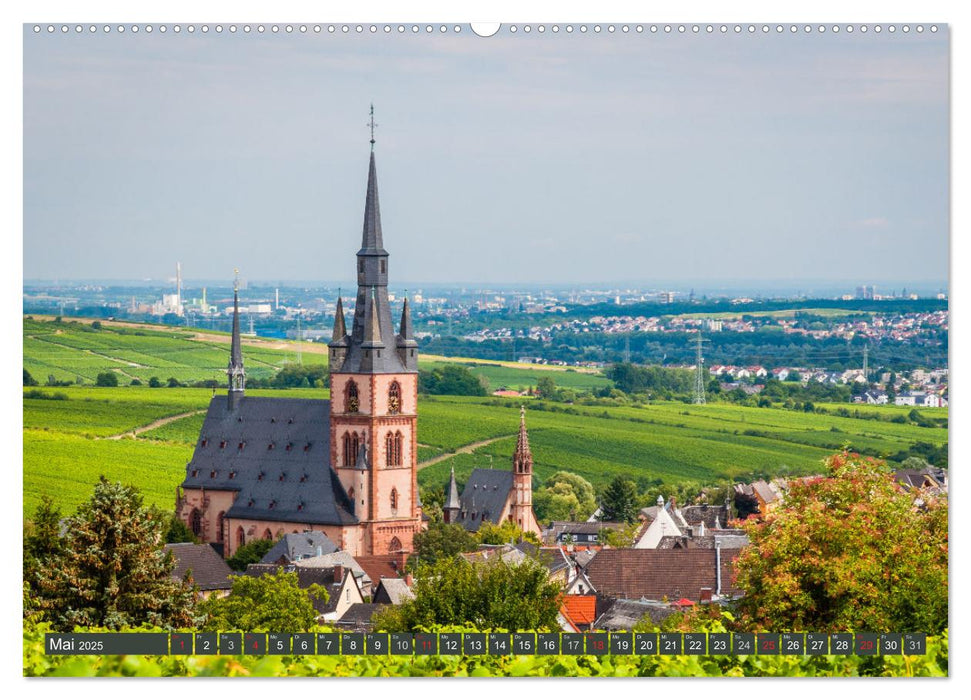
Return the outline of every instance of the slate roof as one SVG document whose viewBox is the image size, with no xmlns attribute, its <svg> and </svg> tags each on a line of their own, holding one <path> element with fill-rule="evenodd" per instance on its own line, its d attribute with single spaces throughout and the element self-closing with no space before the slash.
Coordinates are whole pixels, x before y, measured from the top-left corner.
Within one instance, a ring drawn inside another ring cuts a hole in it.
<svg viewBox="0 0 971 700">
<path fill-rule="evenodd" d="M 480 545 L 476 551 L 459 553 L 459 555 L 471 563 L 482 563 L 496 561 L 500 560 L 507 564 L 516 565 L 521 563 L 529 557 L 525 552 L 510 544 L 504 544 L 502 545 Z"/>
<path fill-rule="evenodd" d="M 680 507 L 682 517 L 690 526 L 696 527 L 703 522 L 706 530 L 715 529 L 717 521 L 719 528 L 725 528 L 729 517 L 728 507 L 721 505 L 690 505 Z"/>
<path fill-rule="evenodd" d="M 537 561 L 547 569 L 551 575 L 565 569 L 570 570 L 572 566 L 563 549 L 559 546 L 551 547 L 541 547 L 529 542 L 524 541 L 514 545 L 515 548 L 531 558 Z"/>
<path fill-rule="evenodd" d="M 691 537 L 685 536 L 663 536 L 655 549 L 706 549 L 711 550 L 718 546 L 724 549 L 740 549 L 751 544 L 748 536 L 741 530 L 719 530 L 712 534 Z"/>
<path fill-rule="evenodd" d="M 349 607 L 342 618 L 334 623 L 335 626 L 347 631 L 360 632 L 366 632 L 372 630 L 371 618 L 374 613 L 385 606 L 381 604 L 369 603 L 355 603 Z"/>
<path fill-rule="evenodd" d="M 311 531 L 310 532 L 286 534 L 278 541 L 274 545 L 260 561 L 264 564 L 287 562 L 287 563 L 315 556 L 333 553 L 339 549 L 324 532 Z"/>
<path fill-rule="evenodd" d="M 655 601 L 640 600 L 618 599 L 600 615 L 593 625 L 593 629 L 597 630 L 618 631 L 622 630 L 629 631 L 647 615 L 654 624 L 658 624 L 678 610 L 669 605 Z"/>
<path fill-rule="evenodd" d="M 165 549 L 174 553 L 175 563 L 171 576 L 178 580 L 182 580 L 187 572 L 191 572 L 192 581 L 200 591 L 223 590 L 228 590 L 232 588 L 231 577 L 233 573 L 225 561 L 209 544 L 178 543 L 165 545 Z"/>
<path fill-rule="evenodd" d="M 226 396 L 215 396 L 211 401 L 182 487 L 239 492 L 226 517 L 301 523 L 343 525 L 356 523 L 352 505 L 329 462 L 329 401 L 323 400 L 241 396 L 236 409 L 230 409 Z"/>
<path fill-rule="evenodd" d="M 382 578 L 380 581 L 373 597 L 373 602 L 381 604 L 390 604 L 397 605 L 406 602 L 415 598 L 415 595 L 404 579 L 400 578 Z"/>
<path fill-rule="evenodd" d="M 499 520 L 513 486 L 513 474 L 511 470 L 475 469 L 466 483 L 460 499 L 461 509 L 455 522 L 464 526 L 467 530 L 476 531 L 485 520 L 496 524 Z"/>
<path fill-rule="evenodd" d="M 362 590 L 369 590 L 373 580 L 363 566 L 359 563 L 357 559 L 345 551 L 341 550 L 328 554 L 312 557 L 294 562 L 295 569 L 332 569 L 337 566 L 352 570 L 355 576 L 360 583 Z"/>
<path fill-rule="evenodd" d="M 585 573 L 600 594 L 619 598 L 660 600 L 665 597 L 673 601 L 683 597 L 698 601 L 702 587 L 717 591 L 716 551 L 700 549 L 672 550 L 648 549 L 606 549 L 598 552 L 585 569 Z M 721 549 L 721 595 L 739 596 L 743 593 L 733 585 L 734 573 L 732 563 L 737 557 L 739 550 Z"/>
<path fill-rule="evenodd" d="M 582 569 L 586 567 L 596 554 L 596 551 L 592 550 L 580 550 L 572 553 L 572 558 L 579 568 Z"/>
</svg>

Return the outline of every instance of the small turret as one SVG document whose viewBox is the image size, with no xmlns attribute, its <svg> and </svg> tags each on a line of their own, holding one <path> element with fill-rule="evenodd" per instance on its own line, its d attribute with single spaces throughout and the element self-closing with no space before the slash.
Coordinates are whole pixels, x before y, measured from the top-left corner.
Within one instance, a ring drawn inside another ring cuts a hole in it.
<svg viewBox="0 0 971 700">
<path fill-rule="evenodd" d="M 461 505 L 453 467 L 452 466 L 446 501 L 443 507 L 443 519 L 445 523 L 455 523 L 459 516 Z"/>
<path fill-rule="evenodd" d="M 330 353 L 330 372 L 339 371 L 345 359 L 350 340 L 346 332 L 345 319 L 341 296 L 339 295 L 335 317 L 334 328 L 331 342 L 329 343 Z"/>
<path fill-rule="evenodd" d="M 375 365 L 375 361 L 381 358 L 381 353 L 385 346 L 381 336 L 378 308 L 378 303 L 373 286 L 370 299 L 367 305 L 364 339 L 360 346 L 363 353 L 361 360 L 361 371 L 371 371 Z"/>
<path fill-rule="evenodd" d="M 408 298 L 405 297 L 402 310 L 399 333 L 396 339 L 397 351 L 402 364 L 408 370 L 417 371 L 418 365 L 417 351 L 418 343 L 414 340 L 413 335 Z"/>
</svg>

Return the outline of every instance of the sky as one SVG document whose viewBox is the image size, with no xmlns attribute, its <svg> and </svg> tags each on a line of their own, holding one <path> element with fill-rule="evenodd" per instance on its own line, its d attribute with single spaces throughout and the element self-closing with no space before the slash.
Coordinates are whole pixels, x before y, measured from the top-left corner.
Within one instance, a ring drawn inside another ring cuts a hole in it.
<svg viewBox="0 0 971 700">
<path fill-rule="evenodd" d="M 743 280 L 754 285 L 806 279 L 842 284 L 947 284 L 949 180 L 948 33 L 761 33 L 550 33 L 502 31 L 489 39 L 463 33 L 327 33 L 318 33 L 102 33 L 36 34 L 24 27 L 24 279 L 166 279 L 180 260 L 186 279 L 229 279 L 235 267 L 249 280 L 350 280 L 360 241 L 369 151 L 368 107 L 375 105 L 376 153 L 385 242 L 395 283 L 697 285 Z"/>
</svg>

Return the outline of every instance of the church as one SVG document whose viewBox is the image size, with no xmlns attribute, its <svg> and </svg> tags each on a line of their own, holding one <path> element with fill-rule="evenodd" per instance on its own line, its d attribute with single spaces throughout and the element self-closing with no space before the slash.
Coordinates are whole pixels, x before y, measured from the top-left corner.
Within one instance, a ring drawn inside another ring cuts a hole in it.
<svg viewBox="0 0 971 700">
<path fill-rule="evenodd" d="M 389 255 L 383 242 L 372 131 L 362 244 L 356 256 L 358 289 L 351 328 L 347 331 L 342 301 L 338 299 L 333 338 L 329 345 L 330 400 L 246 396 L 244 366 L 240 340 L 238 291 L 235 295 L 227 396 L 213 396 L 176 500 L 176 513 L 203 542 L 216 544 L 227 558 L 247 542 L 311 530 L 322 532 L 351 556 L 404 555 L 413 551 L 413 538 L 423 525 L 417 482 L 417 433 L 418 355 L 406 298 L 396 333 L 388 298 Z"/>
<path fill-rule="evenodd" d="M 541 530 L 532 508 L 532 473 L 533 459 L 525 422 L 525 408 L 521 407 L 520 425 L 511 471 L 487 469 L 473 469 L 460 497 L 453 468 L 443 508 L 443 522 L 459 524 L 471 531 L 477 531 L 485 521 L 498 526 L 507 521 L 515 523 L 521 530 L 541 535 Z"/>
</svg>

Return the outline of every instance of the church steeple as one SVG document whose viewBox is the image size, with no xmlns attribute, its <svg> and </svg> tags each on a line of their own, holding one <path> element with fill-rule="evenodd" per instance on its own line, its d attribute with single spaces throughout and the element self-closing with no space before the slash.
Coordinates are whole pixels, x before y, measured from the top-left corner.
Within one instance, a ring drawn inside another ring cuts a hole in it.
<svg viewBox="0 0 971 700">
<path fill-rule="evenodd" d="M 525 423 L 525 407 L 521 405 L 521 420 L 517 443 L 513 458 L 514 470 L 515 473 L 531 473 L 533 460 L 529 444 L 528 434 Z"/>
<path fill-rule="evenodd" d="M 450 479 L 447 494 L 446 501 L 443 507 L 443 520 L 447 523 L 452 523 L 457 522 L 461 508 L 461 504 L 459 495 L 453 466 L 451 470 Z"/>
<path fill-rule="evenodd" d="M 228 404 L 231 411 L 237 406 L 245 391 L 245 374 L 241 349 L 238 295 L 238 269 L 237 276 L 234 282 L 234 305 L 230 360 L 227 371 L 229 388 L 228 397 Z"/>
<path fill-rule="evenodd" d="M 379 201 L 375 155 L 373 148 L 370 154 L 361 248 L 357 252 L 357 279 L 358 289 L 355 301 L 353 319 L 345 352 L 338 344 L 336 355 L 340 362 L 332 362 L 332 372 L 388 374 L 417 371 L 417 347 L 407 343 L 399 348 L 392 319 L 388 294 L 389 253 L 384 249 Z M 335 360 L 334 343 L 339 341 L 336 333 L 332 343 L 331 359 Z M 407 329 L 410 336 L 410 321 Z"/>
</svg>

